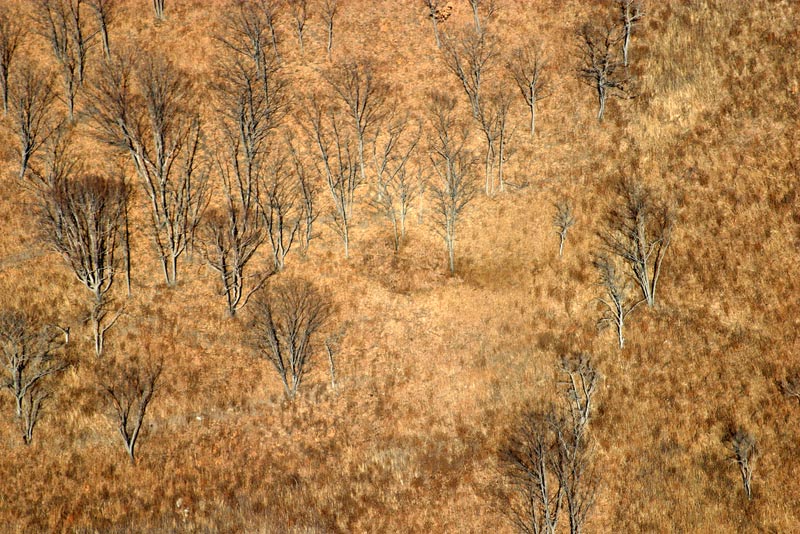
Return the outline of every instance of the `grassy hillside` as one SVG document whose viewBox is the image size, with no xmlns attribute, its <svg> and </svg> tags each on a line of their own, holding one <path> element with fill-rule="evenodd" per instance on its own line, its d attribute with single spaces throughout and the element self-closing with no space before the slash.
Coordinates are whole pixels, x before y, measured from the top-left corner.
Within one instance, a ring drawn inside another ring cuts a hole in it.
<svg viewBox="0 0 800 534">
<path fill-rule="evenodd" d="M 498 36 L 504 56 L 528 35 L 540 36 L 551 56 L 553 95 L 540 103 L 536 138 L 527 137 L 525 105 L 515 91 L 513 154 L 506 177 L 518 186 L 489 198 L 481 193 L 468 209 L 458 233 L 456 276 L 448 274 L 444 245 L 431 226 L 429 198 L 416 203 L 410 215 L 408 240 L 395 255 L 389 228 L 363 201 L 356 207 L 350 259 L 344 259 L 338 237 L 324 225 L 305 258 L 292 251 L 284 275 L 303 275 L 331 294 L 337 311 L 330 331 L 346 323 L 337 363 L 337 388 L 331 388 L 324 351 L 319 346 L 297 399 L 288 402 L 274 370 L 255 354 L 248 337 L 248 307 L 235 319 L 227 318 L 217 279 L 198 252 L 185 261 L 179 286 L 165 287 L 148 232 L 148 206 L 125 153 L 134 185 L 133 290 L 124 315 L 108 334 L 109 355 L 146 354 L 164 361 L 162 384 L 148 413 L 137 465 L 130 465 L 100 390 L 89 328 L 83 322 L 90 296 L 60 257 L 41 243 L 30 192 L 20 187 L 12 122 L 3 118 L 0 212 L 0 296 L 3 308 L 25 308 L 73 329 L 70 356 L 77 362 L 61 379 L 28 447 L 20 439 L 11 395 L 3 393 L 0 415 L 0 520 L 8 532 L 510 532 L 499 452 L 526 407 L 541 406 L 557 398 L 557 358 L 570 351 L 588 351 L 603 376 L 591 428 L 599 490 L 585 532 L 791 532 L 800 530 L 799 407 L 782 396 L 778 383 L 800 362 L 800 142 L 799 7 L 795 2 L 706 0 L 651 2 L 630 48 L 637 98 L 610 101 L 605 122 L 597 123 L 594 94 L 576 80 L 576 26 L 612 12 L 608 2 L 502 0 L 489 30 Z M 590 260 L 601 245 L 597 234 L 621 175 L 635 176 L 676 205 L 678 220 L 653 309 L 640 307 L 631 317 L 622 351 L 610 331 L 597 332 L 597 277 Z M 421 1 L 413 0 L 340 0 L 332 58 L 370 55 L 402 104 L 423 117 L 429 89 L 453 92 L 468 119 L 467 99 L 438 54 Z M 210 93 L 225 2 L 167 1 L 166 21 L 156 23 L 147 1 L 125 0 L 110 28 L 112 45 L 163 51 L 195 81 L 204 118 L 213 129 Z M 294 94 L 325 88 L 318 71 L 327 65 L 324 28 L 314 2 L 302 58 L 286 15 L 280 21 L 281 47 Z M 754 499 L 747 502 L 724 436 L 737 424 L 753 432 L 760 450 L 753 481 Z M 76 143 L 89 168 L 101 169 L 114 152 L 93 139 L 91 123 L 79 115 Z M 577 222 L 559 259 L 552 204 L 565 196 L 574 201 Z M 31 32 L 21 42 L 22 55 L 56 66 L 43 38 Z M 452 15 L 440 25 L 445 32 L 472 23 L 472 13 L 466 0 L 452 0 Z M 488 76 L 491 84 L 511 84 L 500 58 Z M 89 51 L 88 85 L 102 56 L 99 44 Z M 251 270 L 267 269 L 270 248 L 264 244 Z M 8 2 L 21 16 L 30 17 L 31 2 Z M 472 146 L 483 149 L 474 123 Z M 85 93 L 78 93 L 77 108 L 85 109 Z M 120 280 L 114 294 L 126 300 Z"/>
</svg>

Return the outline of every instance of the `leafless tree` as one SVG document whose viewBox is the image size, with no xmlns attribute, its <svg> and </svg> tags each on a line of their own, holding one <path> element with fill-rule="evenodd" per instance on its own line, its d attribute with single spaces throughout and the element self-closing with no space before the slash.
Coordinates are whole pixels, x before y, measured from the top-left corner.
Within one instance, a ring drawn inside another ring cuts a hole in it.
<svg viewBox="0 0 800 534">
<path fill-rule="evenodd" d="M 619 13 L 619 22 L 621 23 L 623 32 L 622 41 L 623 63 L 626 68 L 629 63 L 629 53 L 628 53 L 631 36 L 639 22 L 645 16 L 642 0 L 614 0 Z"/>
<path fill-rule="evenodd" d="M 728 436 L 732 453 L 732 458 L 738 465 L 742 479 L 743 486 L 748 500 L 752 500 L 752 491 L 751 486 L 753 470 L 758 453 L 756 441 L 752 435 L 743 428 L 738 428 Z"/>
<path fill-rule="evenodd" d="M 131 462 L 136 464 L 136 447 L 147 411 L 158 389 L 163 367 L 161 361 L 154 363 L 146 361 L 142 358 L 135 356 L 121 361 L 114 361 L 104 370 L 100 385 L 101 390 L 110 405 L 110 415 L 115 422 Z"/>
<path fill-rule="evenodd" d="M 797 399 L 800 403 L 800 371 L 795 370 L 787 374 L 788 375 L 780 382 L 780 388 L 785 397 Z"/>
<path fill-rule="evenodd" d="M 255 302 L 252 329 L 260 355 L 274 366 L 283 384 L 287 397 L 293 400 L 308 369 L 309 361 L 314 352 L 314 338 L 317 333 L 329 319 L 331 315 L 331 306 L 327 297 L 306 280 L 294 278 L 281 278 L 269 286 Z"/>
<path fill-rule="evenodd" d="M 154 14 L 157 20 L 161 21 L 165 20 L 164 9 L 165 11 L 165 0 L 153 0 L 153 4 Z"/>
<path fill-rule="evenodd" d="M 208 201 L 207 170 L 200 157 L 201 127 L 198 114 L 193 108 L 193 92 L 186 75 L 161 56 L 149 56 L 136 66 L 131 55 L 127 54 L 105 63 L 98 74 L 98 78 L 90 96 L 89 112 L 94 121 L 98 138 L 106 143 L 129 153 L 150 205 L 151 233 L 167 285 L 174 286 L 178 279 L 178 261 L 189 245 Z"/>
<path fill-rule="evenodd" d="M 473 12 L 475 29 L 478 33 L 483 31 L 481 23 L 480 11 L 484 11 L 485 15 L 487 19 L 491 18 L 494 14 L 496 10 L 496 5 L 494 0 L 468 0 Z"/>
<path fill-rule="evenodd" d="M 368 137 L 387 112 L 389 88 L 375 73 L 375 65 L 369 60 L 345 60 L 335 65 L 324 73 L 326 80 L 340 98 L 352 121 L 357 141 L 357 155 L 360 173 L 360 182 L 365 183 L 367 179 L 366 173 L 365 152 Z"/>
<path fill-rule="evenodd" d="M 469 29 L 466 29 L 456 36 L 446 36 L 442 50 L 444 62 L 447 68 L 457 76 L 471 104 L 474 118 L 478 120 L 481 108 L 481 91 L 485 74 L 497 57 L 497 50 L 494 41 L 486 32 Z"/>
<path fill-rule="evenodd" d="M 422 128 L 421 123 L 416 131 L 409 131 L 410 118 L 406 113 L 388 120 L 385 127 L 379 127 L 373 143 L 372 157 L 375 193 L 371 203 L 381 215 L 386 217 L 392 226 L 394 247 L 397 252 L 405 235 L 405 219 L 411 204 L 418 190 L 413 173 L 409 167 L 409 161 L 419 141 Z"/>
<path fill-rule="evenodd" d="M 222 283 L 222 292 L 226 298 L 228 313 L 232 316 L 249 301 L 250 296 L 261 287 L 271 273 L 258 276 L 249 291 L 246 286 L 245 268 L 268 236 L 258 198 L 257 182 L 248 182 L 243 175 L 235 169 L 235 162 L 219 159 L 217 165 L 223 185 L 224 202 L 222 208 L 211 212 L 207 218 L 203 228 L 203 241 L 205 249 L 205 255 L 210 267 L 219 273 Z"/>
<path fill-rule="evenodd" d="M 511 99 L 507 93 L 497 91 L 480 103 L 478 121 L 486 143 L 485 170 L 485 191 L 488 196 L 495 193 L 495 166 L 497 166 L 499 188 L 502 192 L 505 187 L 503 175 L 504 154 L 510 131 L 508 127 Z"/>
<path fill-rule="evenodd" d="M 38 418 L 42 401 L 50 390 L 45 379 L 66 369 L 69 365 L 60 352 L 65 344 L 63 336 L 56 328 L 40 324 L 25 313 L 13 310 L 0 312 L 0 350 L 2 354 L 2 378 L 0 384 L 14 395 L 16 416 L 21 419 L 25 444 L 30 443 L 33 430 Z"/>
<path fill-rule="evenodd" d="M 609 96 L 619 98 L 630 98 L 630 79 L 621 70 L 623 64 L 618 57 L 617 46 L 622 38 L 618 32 L 618 28 L 613 24 L 607 22 L 604 26 L 588 24 L 584 24 L 578 31 L 578 50 L 579 56 L 578 77 L 581 82 L 593 88 L 597 94 L 599 107 L 597 120 L 602 121 L 605 111 L 606 101 Z"/>
<path fill-rule="evenodd" d="M 659 200 L 653 191 L 634 180 L 626 179 L 617 183 L 617 194 L 618 200 L 612 207 L 606 218 L 605 228 L 600 232 L 600 237 L 607 251 L 621 259 L 628 266 L 648 305 L 652 307 L 655 303 L 656 290 L 661 271 L 663 260 L 670 245 L 676 215 L 667 203 Z"/>
<path fill-rule="evenodd" d="M 19 44 L 21 39 L 24 35 L 24 29 L 20 21 L 18 14 L 13 12 L 8 6 L 0 6 L 0 91 L 2 99 L 4 113 L 7 114 L 9 110 L 9 79 L 12 64 Z"/>
<path fill-rule="evenodd" d="M 288 7 L 294 23 L 294 28 L 296 32 L 298 39 L 301 55 L 304 54 L 304 32 L 308 17 L 308 0 L 287 0 Z"/>
<path fill-rule="evenodd" d="M 327 51 L 329 60 L 331 57 L 333 42 L 334 20 L 339 8 L 338 0 L 324 0 L 322 8 L 322 16 L 326 26 L 327 32 Z"/>
<path fill-rule="evenodd" d="M 97 20 L 102 40 L 104 53 L 106 60 L 111 60 L 110 42 L 108 32 L 108 27 L 113 21 L 118 8 L 118 0 L 87 0 L 88 5 L 93 11 Z"/>
<path fill-rule="evenodd" d="M 351 138 L 344 129 L 341 113 L 334 107 L 327 107 L 316 97 L 311 97 L 305 106 L 306 119 L 303 125 L 312 143 L 316 146 L 318 154 L 318 172 L 324 175 L 332 198 L 334 207 L 330 222 L 333 229 L 341 238 L 344 246 L 345 258 L 349 258 L 350 236 L 352 221 L 352 212 L 355 201 L 355 192 L 364 183 L 358 170 L 358 157 Z"/>
<path fill-rule="evenodd" d="M 605 312 L 598 321 L 598 327 L 602 328 L 609 325 L 613 325 L 617 332 L 619 347 L 624 348 L 624 328 L 626 319 L 645 299 L 640 300 L 633 304 L 629 303 L 627 295 L 628 285 L 626 280 L 621 280 L 614 261 L 607 256 L 601 254 L 592 262 L 599 274 L 599 284 L 605 293 L 604 297 L 595 299 L 606 307 Z"/>
<path fill-rule="evenodd" d="M 61 68 L 67 106 L 70 120 L 74 118 L 75 99 L 79 87 L 83 84 L 85 72 L 86 56 L 93 35 L 87 28 L 85 19 L 81 15 L 81 10 L 84 0 L 36 0 L 36 19 L 39 32 L 48 40 L 55 57 Z"/>
<path fill-rule="evenodd" d="M 286 256 L 290 251 L 297 237 L 304 219 L 304 204 L 302 194 L 302 179 L 295 174 L 296 169 L 286 158 L 279 156 L 274 156 L 267 166 L 263 189 L 261 211 L 263 215 L 268 237 L 272 248 L 275 271 L 280 271 L 284 269 Z"/>
<path fill-rule="evenodd" d="M 556 203 L 556 214 L 554 215 L 553 222 L 560 240 L 559 251 L 559 256 L 562 256 L 564 244 L 567 236 L 568 230 L 576 223 L 572 210 L 572 206 L 570 201 L 565 199 Z"/>
<path fill-rule="evenodd" d="M 554 413 L 529 412 L 523 416 L 522 424 L 512 437 L 509 444 L 501 453 L 501 457 L 508 469 L 508 473 L 519 497 L 510 503 L 509 511 L 511 519 L 520 531 L 529 534 L 555 534 L 564 498 L 564 489 L 557 474 L 561 469 L 559 465 L 562 461 L 559 446 L 553 424 Z"/>
<path fill-rule="evenodd" d="M 541 42 L 533 40 L 524 46 L 514 50 L 507 67 L 515 81 L 530 111 L 530 133 L 532 137 L 535 133 L 536 107 L 538 102 L 550 96 L 549 82 L 546 74 L 548 67 L 548 59 L 544 52 Z"/>
<path fill-rule="evenodd" d="M 319 212 L 317 206 L 317 202 L 319 195 L 319 187 L 314 179 L 313 174 L 308 171 L 304 156 L 299 151 L 295 146 L 291 139 L 287 139 L 287 145 L 289 148 L 292 164 L 299 183 L 301 193 L 303 220 L 303 225 L 301 237 L 301 246 L 303 254 L 307 253 L 311 240 L 318 236 L 314 232 L 314 224 L 319 216 Z"/>
<path fill-rule="evenodd" d="M 121 308 L 108 320 L 111 303 L 110 293 L 119 265 L 117 248 L 122 241 L 122 231 L 128 198 L 128 189 L 122 181 L 93 175 L 83 175 L 56 183 L 41 204 L 41 214 L 46 231 L 46 240 L 67 262 L 79 280 L 92 292 L 93 300 L 88 319 L 92 326 L 96 356 L 100 356 L 103 351 L 105 333 L 116 323 L 122 312 Z"/>
<path fill-rule="evenodd" d="M 466 207 L 475 198 L 476 186 L 472 171 L 474 159 L 465 146 L 467 134 L 463 126 L 459 127 L 455 112 L 456 100 L 444 94 L 435 92 L 429 95 L 428 107 L 433 131 L 429 144 L 430 156 L 436 177 L 430 185 L 434 205 L 435 227 L 444 240 L 447 248 L 450 273 L 455 274 L 455 246 L 457 225 Z"/>
<path fill-rule="evenodd" d="M 56 118 L 53 105 L 56 99 L 52 78 L 49 74 L 40 70 L 33 62 L 24 62 L 12 77 L 10 98 L 13 126 L 19 141 L 18 150 L 20 161 L 19 179 L 23 180 L 33 157 L 42 145 L 57 127 L 59 122 Z"/>
</svg>

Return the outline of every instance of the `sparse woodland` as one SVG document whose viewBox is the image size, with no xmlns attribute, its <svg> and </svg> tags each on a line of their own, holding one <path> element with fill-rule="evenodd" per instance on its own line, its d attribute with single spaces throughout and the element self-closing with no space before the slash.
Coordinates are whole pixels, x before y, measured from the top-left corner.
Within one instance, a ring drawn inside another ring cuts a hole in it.
<svg viewBox="0 0 800 534">
<path fill-rule="evenodd" d="M 800 32 L 800 6 L 793 2 L 611 0 L 546 2 L 507 0 L 10 0 L 0 3 L 0 221 L 0 523 L 7 532 L 792 532 L 800 531 L 800 318 Z"/>
</svg>

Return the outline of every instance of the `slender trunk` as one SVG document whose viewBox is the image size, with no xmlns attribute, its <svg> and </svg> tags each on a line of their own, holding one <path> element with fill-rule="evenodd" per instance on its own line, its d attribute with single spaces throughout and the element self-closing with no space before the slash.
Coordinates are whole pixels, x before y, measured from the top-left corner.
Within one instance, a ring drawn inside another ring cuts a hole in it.
<svg viewBox="0 0 800 534">
<path fill-rule="evenodd" d="M 435 13 L 431 13 L 431 18 L 435 40 L 437 48 L 441 49 L 441 42 L 438 30 L 438 24 L 437 22 Z"/>
<path fill-rule="evenodd" d="M 345 258 L 349 260 L 349 231 L 347 223 L 343 223 L 343 240 L 345 252 Z"/>
<path fill-rule="evenodd" d="M 478 4 L 477 2 L 473 0 L 471 3 L 472 7 L 475 26 L 478 33 L 481 33 L 481 27 L 478 9 Z"/>
<path fill-rule="evenodd" d="M 332 389 L 336 389 L 336 379 L 335 364 L 334 360 L 333 351 L 328 340 L 325 341 L 325 346 L 329 361 L 330 370 L 331 378 L 331 383 Z"/>
<path fill-rule="evenodd" d="M 4 66 L 0 66 L 0 90 L 2 90 L 3 111 L 6 116 L 8 113 L 9 97 L 8 90 L 9 90 L 8 83 L 8 67 Z"/>
<path fill-rule="evenodd" d="M 499 138 L 498 155 L 497 162 L 498 160 L 498 180 L 500 192 L 504 192 L 505 187 L 504 185 L 503 166 L 504 166 L 505 130 L 506 126 L 504 118 L 500 132 Z"/>
<path fill-rule="evenodd" d="M 449 267 L 451 275 L 455 275 L 454 252 L 454 236 L 448 235 L 446 239 L 446 242 L 448 250 Z"/>
<path fill-rule="evenodd" d="M 362 183 L 366 183 L 366 177 L 364 157 L 364 132 L 359 127 L 358 136 L 358 143 L 359 163 L 361 179 Z M 350 202 L 350 206 L 352 206 L 352 202 Z"/>
<path fill-rule="evenodd" d="M 535 134 L 535 121 L 536 117 L 535 110 L 535 94 L 533 90 L 531 90 L 530 114 L 530 132 L 532 138 Z"/>
<path fill-rule="evenodd" d="M 617 322 L 618 338 L 619 346 L 621 350 L 624 346 L 624 338 L 623 334 L 624 322 L 624 318 L 619 318 Z"/>
<path fill-rule="evenodd" d="M 126 202 L 124 212 L 124 224 L 123 247 L 126 276 L 127 295 L 130 297 L 132 293 L 131 288 L 131 261 L 130 240 L 129 219 L 127 201 Z"/>
<path fill-rule="evenodd" d="M 23 180 L 28 167 L 30 156 L 30 149 L 23 146 L 22 152 L 20 169 L 19 174 L 19 179 Z"/>
<path fill-rule="evenodd" d="M 22 404 L 24 396 L 24 393 L 20 395 L 15 394 L 16 406 L 16 417 L 21 419 L 22 415 Z"/>
<path fill-rule="evenodd" d="M 170 284 L 171 286 L 175 286 L 177 283 L 177 276 L 178 272 L 177 261 L 177 255 L 173 252 L 170 259 L 171 261 L 171 266 L 172 280 Z"/>
<path fill-rule="evenodd" d="M 398 252 L 400 247 L 400 239 L 397 221 L 397 216 L 392 213 L 391 219 L 393 230 L 394 244 L 394 248 L 395 252 Z"/>
<path fill-rule="evenodd" d="M 487 140 L 487 151 L 485 163 L 485 171 L 486 175 L 485 180 L 485 191 L 487 195 L 492 195 L 494 191 L 493 168 L 494 151 L 491 140 Z"/>
<path fill-rule="evenodd" d="M 563 249 L 565 238 L 564 234 L 562 233 L 560 233 L 560 240 L 559 253 L 559 257 L 561 257 L 563 253 Z"/>
<path fill-rule="evenodd" d="M 328 29 L 327 50 L 328 58 L 330 61 L 332 52 L 333 38 L 333 19 L 328 23 Z"/>
<path fill-rule="evenodd" d="M 625 67 L 629 66 L 628 65 L 628 48 L 630 40 L 631 32 L 630 26 L 627 22 L 624 26 L 624 33 L 623 48 L 623 62 Z"/>
<path fill-rule="evenodd" d="M 108 32 L 106 23 L 102 21 L 101 26 L 101 34 L 104 53 L 107 60 L 110 60 L 111 58 L 110 46 Z"/>
<path fill-rule="evenodd" d="M 603 120 L 605 105 L 606 98 L 605 89 L 600 83 L 597 88 L 599 104 L 598 121 L 602 121 Z"/>
</svg>

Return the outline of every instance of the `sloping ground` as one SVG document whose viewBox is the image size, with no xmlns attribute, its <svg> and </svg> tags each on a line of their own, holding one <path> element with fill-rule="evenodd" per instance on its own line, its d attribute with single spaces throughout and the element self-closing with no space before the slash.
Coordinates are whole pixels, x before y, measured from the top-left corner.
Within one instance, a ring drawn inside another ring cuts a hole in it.
<svg viewBox="0 0 800 534">
<path fill-rule="evenodd" d="M 360 207 L 351 260 L 343 260 L 335 234 L 325 229 L 306 258 L 290 255 L 288 271 L 312 278 L 334 295 L 340 321 L 349 321 L 338 362 L 338 389 L 330 389 L 325 361 L 318 357 L 297 401 L 285 402 L 278 379 L 247 343 L 247 317 L 226 319 L 213 276 L 198 256 L 184 266 L 185 280 L 174 290 L 161 285 L 144 227 L 135 235 L 135 292 L 119 325 L 109 332 L 110 350 L 163 355 L 166 375 L 149 417 L 137 467 L 129 466 L 93 379 L 94 360 L 82 319 L 88 297 L 60 259 L 38 244 L 26 194 L 13 183 L 14 157 L 6 157 L 0 201 L 0 292 L 4 306 L 25 305 L 75 327 L 80 364 L 69 372 L 28 448 L 21 444 L 8 397 L 0 424 L 0 519 L 9 531 L 511 532 L 504 515 L 497 451 L 522 408 L 554 399 L 557 356 L 568 350 L 590 351 L 603 377 L 597 416 L 591 424 L 600 488 L 587 532 L 791 532 L 800 529 L 798 462 L 800 408 L 782 397 L 776 383 L 799 361 L 800 151 L 798 144 L 798 8 L 795 2 L 652 2 L 632 50 L 640 97 L 610 104 L 606 123 L 596 124 L 590 90 L 575 82 L 571 29 L 591 15 L 585 3 L 503 1 L 496 28 L 511 43 L 524 34 L 541 34 L 553 54 L 555 94 L 541 104 L 539 136 L 532 142 L 519 132 L 508 175 L 528 187 L 475 202 L 459 235 L 459 276 L 447 277 L 443 247 L 427 223 L 412 212 L 409 242 L 395 258 L 384 223 Z M 595 275 L 590 264 L 599 221 L 611 200 L 611 186 L 621 173 L 636 175 L 677 203 L 680 221 L 665 266 L 655 310 L 637 310 L 628 327 L 626 349 L 618 351 L 610 332 L 596 332 Z M 433 86 L 460 91 L 437 57 L 429 25 L 416 1 L 343 2 L 336 53 L 371 53 L 412 109 L 423 110 L 425 91 Z M 112 29 L 112 42 L 134 38 L 166 50 L 203 83 L 207 77 L 220 6 L 187 0 L 168 7 L 169 20 L 158 26 L 131 1 Z M 760 443 L 752 503 L 747 502 L 722 437 L 733 425 L 747 426 Z M 315 84 L 323 34 L 318 17 L 310 23 L 306 64 L 299 62 L 287 27 L 284 44 L 296 79 Z M 551 223 L 552 202 L 563 196 L 574 198 L 578 220 L 560 260 Z M 471 21 L 467 3 L 458 0 L 446 30 Z M 9 152 L 14 140 L 5 132 L 3 143 Z M 524 109 L 515 110 L 524 131 Z"/>
</svg>

